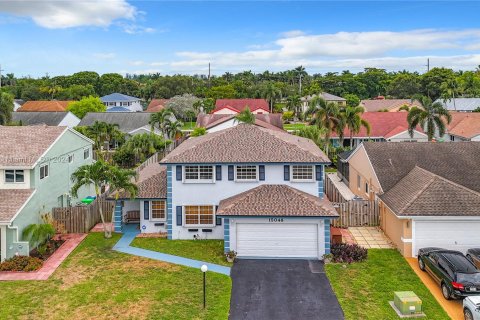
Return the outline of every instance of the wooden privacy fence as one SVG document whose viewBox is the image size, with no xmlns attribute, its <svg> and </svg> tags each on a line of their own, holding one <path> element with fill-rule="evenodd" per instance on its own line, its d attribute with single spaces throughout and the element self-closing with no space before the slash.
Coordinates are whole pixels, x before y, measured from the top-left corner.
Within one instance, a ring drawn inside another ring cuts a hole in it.
<svg viewBox="0 0 480 320">
<path fill-rule="evenodd" d="M 106 222 L 111 222 L 111 218 L 114 207 L 114 201 L 109 201 L 102 199 L 93 201 L 90 205 L 57 208 L 53 208 L 52 215 L 58 226 L 63 228 L 67 233 L 88 233 L 97 223 L 101 222 L 100 211 L 100 206 L 102 207 L 104 216 Z"/>
<path fill-rule="evenodd" d="M 336 203 L 332 203 L 336 209 L 339 215 L 339 219 L 333 219 L 333 226 L 338 227 L 372 226 L 377 226 L 380 224 L 379 217 L 379 210 L 378 201 L 362 200 L 351 200 L 351 201 Z"/>
</svg>

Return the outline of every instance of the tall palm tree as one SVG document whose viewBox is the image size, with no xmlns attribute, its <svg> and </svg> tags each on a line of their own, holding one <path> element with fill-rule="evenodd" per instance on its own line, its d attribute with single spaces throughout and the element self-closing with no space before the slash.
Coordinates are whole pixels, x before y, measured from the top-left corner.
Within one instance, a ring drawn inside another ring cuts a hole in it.
<svg viewBox="0 0 480 320">
<path fill-rule="evenodd" d="M 102 160 L 98 160 L 92 164 L 80 166 L 76 171 L 72 174 L 71 179 L 74 185 L 71 190 L 71 195 L 78 198 L 78 191 L 81 187 L 86 186 L 94 186 L 95 192 L 98 200 L 101 194 L 101 187 L 105 185 L 109 182 L 110 178 L 110 168 L 112 167 Z M 107 229 L 103 212 L 102 206 L 99 206 L 100 215 L 104 230 L 106 238 L 111 237 L 111 233 L 109 234 Z"/>
<path fill-rule="evenodd" d="M 180 121 L 173 121 L 169 122 L 166 128 L 167 137 L 172 140 L 173 140 L 177 137 L 182 135 L 183 134 L 182 131 L 183 123 Z"/>
<path fill-rule="evenodd" d="M 352 147 L 353 135 L 358 133 L 362 127 L 366 127 L 367 135 L 370 136 L 371 128 L 370 123 L 362 118 L 361 116 L 365 111 L 363 107 L 359 106 L 355 107 L 350 107 L 348 106 L 342 110 L 343 118 L 345 125 L 349 130 L 350 138 L 350 147 Z"/>
<path fill-rule="evenodd" d="M 273 83 L 269 83 L 265 88 L 262 93 L 262 97 L 267 100 L 268 100 L 270 107 L 270 112 L 273 113 L 273 105 L 276 100 L 281 96 L 281 90 Z"/>
<path fill-rule="evenodd" d="M 166 134 L 167 136 L 167 128 L 170 124 L 173 113 L 170 108 L 166 108 L 156 113 L 153 113 L 150 117 L 149 123 L 151 126 L 152 133 L 156 126 L 165 138 Z"/>
<path fill-rule="evenodd" d="M 122 169 L 115 166 L 111 166 L 109 172 L 109 177 L 108 181 L 110 194 L 113 194 L 115 199 L 115 203 L 118 201 L 120 193 L 122 190 L 128 193 L 131 199 L 135 198 L 138 190 L 137 186 L 133 181 L 137 173 L 134 170 Z M 112 213 L 111 222 L 113 226 L 114 220 L 114 216 L 115 208 L 114 206 Z M 109 234 L 108 238 L 111 237 L 112 230 L 108 230 Z"/>
<path fill-rule="evenodd" d="M 413 137 L 415 128 L 419 125 L 426 131 L 428 137 L 428 141 L 432 141 L 436 128 L 438 131 L 440 137 L 444 135 L 446 130 L 446 124 L 450 124 L 452 118 L 448 110 L 439 102 L 432 103 L 431 99 L 427 97 L 423 97 L 421 100 L 422 107 L 412 107 L 409 112 L 407 118 L 410 136 Z"/>
<path fill-rule="evenodd" d="M 298 119 L 300 119 L 301 111 L 301 99 L 299 95 L 292 95 L 287 98 L 287 105 L 286 103 L 287 108 L 291 111 L 294 111 L 295 117 Z"/>
<path fill-rule="evenodd" d="M 448 100 L 452 99 L 453 101 L 454 110 L 456 111 L 456 102 L 455 100 L 459 93 L 459 87 L 456 79 L 449 79 L 441 84 L 440 88 L 442 91 L 442 96 L 444 103 Z"/>
<path fill-rule="evenodd" d="M 312 117 L 310 122 L 320 128 L 325 128 L 325 151 L 328 157 L 329 152 L 330 138 L 332 133 L 335 132 L 339 135 L 340 140 L 343 140 L 343 129 L 345 124 L 340 108 L 337 103 L 333 102 L 326 102 L 322 97 L 318 96 L 311 100 L 309 108 L 307 111 L 306 115 L 311 115 Z"/>
<path fill-rule="evenodd" d="M 240 122 L 248 124 L 254 124 L 256 119 L 255 115 L 253 114 L 248 106 L 246 106 L 246 108 L 235 116 L 235 120 L 236 122 Z"/>
</svg>

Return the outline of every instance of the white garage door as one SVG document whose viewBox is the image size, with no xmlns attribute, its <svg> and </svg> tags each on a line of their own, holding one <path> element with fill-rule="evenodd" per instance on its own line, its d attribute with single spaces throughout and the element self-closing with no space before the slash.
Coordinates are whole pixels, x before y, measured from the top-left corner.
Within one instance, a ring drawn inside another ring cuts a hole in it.
<svg viewBox="0 0 480 320">
<path fill-rule="evenodd" d="M 318 228 L 317 224 L 272 224 L 236 223 L 237 251 L 238 257 L 260 257 L 283 258 L 318 258 Z"/>
<path fill-rule="evenodd" d="M 415 257 L 418 253 L 418 249 L 425 247 L 438 247 L 465 252 L 467 249 L 480 246 L 480 221 L 439 221 L 435 222 L 427 221 L 415 221 L 414 238 L 415 244 L 413 247 L 413 254 Z"/>
</svg>

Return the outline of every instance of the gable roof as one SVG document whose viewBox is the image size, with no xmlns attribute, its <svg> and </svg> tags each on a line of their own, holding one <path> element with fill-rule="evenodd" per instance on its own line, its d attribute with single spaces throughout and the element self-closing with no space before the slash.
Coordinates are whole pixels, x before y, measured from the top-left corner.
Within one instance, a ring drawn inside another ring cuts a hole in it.
<svg viewBox="0 0 480 320">
<path fill-rule="evenodd" d="M 81 126 L 88 126 L 93 125 L 95 121 L 104 122 L 111 124 L 119 124 L 119 130 L 125 133 L 128 133 L 134 130 L 144 126 L 150 126 L 149 123 L 151 113 L 139 112 L 88 112 L 78 125 Z"/>
<path fill-rule="evenodd" d="M 417 166 L 415 166 L 412 170 L 387 192 L 379 197 L 398 216 L 480 216 L 480 193 L 476 192 Z"/>
<path fill-rule="evenodd" d="M 337 212 L 328 199 L 322 199 L 286 185 L 269 185 L 265 184 L 220 201 L 216 214 L 222 216 L 314 216 L 339 217 Z"/>
<path fill-rule="evenodd" d="M 119 93 L 111 93 L 113 94 L 106 95 L 100 98 L 101 101 L 104 102 L 132 102 L 141 100 L 140 98 L 134 97 Z"/>
<path fill-rule="evenodd" d="M 342 97 L 337 96 L 326 92 L 321 92 L 320 95 L 325 101 L 332 101 L 341 102 L 346 101 L 346 99 Z M 317 94 L 312 94 L 314 95 L 309 95 L 301 98 L 302 101 L 306 101 L 308 102 L 312 100 L 314 98 L 318 96 Z"/>
<path fill-rule="evenodd" d="M 146 110 L 146 112 L 158 112 L 164 109 L 169 101 L 171 99 L 152 99 L 148 106 Z"/>
<path fill-rule="evenodd" d="M 216 126 L 227 121 L 235 118 L 235 115 L 221 114 L 198 114 L 196 125 L 200 127 L 204 127 L 208 129 Z M 283 129 L 282 114 L 255 114 L 256 119 L 255 124 L 262 127 L 275 130 L 276 129 Z"/>
<path fill-rule="evenodd" d="M 10 222 L 15 216 L 34 192 L 34 189 L 0 189 L 0 222 Z"/>
<path fill-rule="evenodd" d="M 58 126 L 61 122 L 67 115 L 69 112 L 65 111 L 63 112 L 16 112 L 12 113 L 12 120 L 16 122 L 20 122 L 21 121 L 23 125 L 37 125 L 44 124 L 50 126 Z"/>
<path fill-rule="evenodd" d="M 367 134 L 367 130 L 362 126 L 359 132 L 354 134 L 353 137 L 359 138 L 376 137 L 390 138 L 402 132 L 408 131 L 407 112 L 366 112 L 362 114 L 362 119 L 363 119 L 370 123 L 371 129 L 370 135 Z M 347 138 L 350 136 L 350 132 L 348 128 L 345 128 L 344 133 L 344 137 Z M 417 126 L 416 131 L 423 133 L 422 127 Z M 334 131 L 331 137 L 339 137 Z"/>
<path fill-rule="evenodd" d="M 161 163 L 330 163 L 330 161 L 324 153 L 311 140 L 290 134 L 286 132 L 268 129 L 253 125 L 244 124 L 240 124 L 231 128 L 211 133 L 198 137 L 191 137 L 177 147 L 162 160 Z"/>
<path fill-rule="evenodd" d="M 32 167 L 48 149 L 68 128 L 67 127 L 51 126 L 0 126 L 0 166 L 25 167 Z"/>
<path fill-rule="evenodd" d="M 455 98 L 455 100 L 452 99 L 445 101 L 442 99 L 438 99 L 434 102 L 439 102 L 446 108 L 451 111 L 472 111 L 480 107 L 480 98 Z"/>
<path fill-rule="evenodd" d="M 480 157 L 480 142 L 451 142 L 446 143 L 430 142 L 397 142 L 393 143 L 377 142 L 364 142 L 363 147 L 367 154 L 383 191 L 386 192 L 392 188 L 416 166 L 418 166 L 455 183 L 480 193 L 480 179 L 472 179 L 472 177 L 480 177 L 480 166 L 478 165 Z M 357 148 L 356 152 L 361 149 Z"/>
<path fill-rule="evenodd" d="M 400 107 L 404 105 L 413 106 L 421 106 L 420 102 L 416 100 L 406 99 L 374 99 L 370 100 L 361 100 L 360 104 L 364 107 L 366 112 L 377 112 L 381 110 L 391 110 L 395 108 Z"/>
<path fill-rule="evenodd" d="M 479 135 L 480 135 L 480 113 L 460 112 L 450 112 L 452 119 L 451 123 L 447 127 L 447 132 L 452 135 L 459 136 L 468 139 L 470 139 Z"/>
<path fill-rule="evenodd" d="M 259 109 L 269 112 L 269 105 L 266 99 L 217 99 L 215 105 L 215 109 L 211 112 L 214 113 L 224 108 L 228 108 L 238 112 L 242 111 L 248 106 L 252 112 Z"/>
<path fill-rule="evenodd" d="M 136 196 L 136 199 L 166 199 L 167 195 L 167 184 L 166 167 L 162 166 L 155 162 L 153 162 L 145 167 L 139 171 L 137 178 L 135 182 L 138 188 Z M 125 191 L 119 193 L 119 198 L 125 199 L 130 198 L 130 194 Z"/>
<path fill-rule="evenodd" d="M 51 112 L 60 111 L 66 111 L 67 108 L 70 103 L 75 101 L 66 101 L 52 100 L 50 101 L 28 101 L 23 104 L 16 112 L 22 112 L 27 111 L 40 112 L 47 111 Z"/>
</svg>

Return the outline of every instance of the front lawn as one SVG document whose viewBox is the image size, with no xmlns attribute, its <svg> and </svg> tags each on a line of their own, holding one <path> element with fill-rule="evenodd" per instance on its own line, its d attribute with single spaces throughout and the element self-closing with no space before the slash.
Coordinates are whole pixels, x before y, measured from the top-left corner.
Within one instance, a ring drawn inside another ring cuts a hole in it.
<svg viewBox="0 0 480 320">
<path fill-rule="evenodd" d="M 196 122 L 184 122 L 182 127 L 181 130 L 193 130 L 195 128 L 196 124 Z"/>
<path fill-rule="evenodd" d="M 232 263 L 228 263 L 224 255 L 224 244 L 223 240 L 170 240 L 159 238 L 135 238 L 131 245 L 137 247 L 160 252 L 212 263 L 227 266 L 232 266 Z"/>
<path fill-rule="evenodd" d="M 398 251 L 391 249 L 369 249 L 367 262 L 346 265 L 345 269 L 343 264 L 327 264 L 325 270 L 345 314 L 345 319 L 398 319 L 398 317 L 388 302 L 393 300 L 393 291 L 413 291 L 421 298 L 426 317 L 421 319 L 431 319 L 440 320 L 449 318 L 445 312 Z"/>
<path fill-rule="evenodd" d="M 303 123 L 292 123 L 288 124 L 284 124 L 283 126 L 284 130 L 290 131 L 294 131 L 299 130 L 307 126 L 307 124 Z"/>
<path fill-rule="evenodd" d="M 202 275 L 199 270 L 129 255 L 110 250 L 120 235 L 114 235 L 112 239 L 104 239 L 102 233 L 92 233 L 82 243 L 63 263 L 48 281 L 28 281 L 0 282 L 0 319 L 228 319 L 231 285 L 231 281 L 228 276 L 212 273 L 207 273 L 207 310 L 202 309 Z"/>
</svg>

